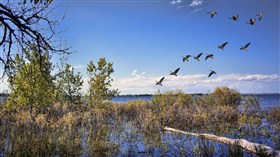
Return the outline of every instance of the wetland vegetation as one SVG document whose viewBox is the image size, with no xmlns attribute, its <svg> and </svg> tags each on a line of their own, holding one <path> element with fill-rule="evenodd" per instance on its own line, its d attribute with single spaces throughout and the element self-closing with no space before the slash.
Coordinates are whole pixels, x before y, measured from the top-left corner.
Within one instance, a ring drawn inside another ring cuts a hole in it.
<svg viewBox="0 0 280 157">
<path fill-rule="evenodd" d="M 117 156 L 142 155 L 159 156 L 166 155 L 189 156 L 218 156 L 222 155 L 229 156 L 245 156 L 250 154 L 244 151 L 215 142 L 192 137 L 167 133 L 163 131 L 163 127 L 167 126 L 191 132 L 212 133 L 233 138 L 242 138 L 247 139 L 252 142 L 262 143 L 279 149 L 280 145 L 279 141 L 280 135 L 279 107 L 271 108 L 265 111 L 260 109 L 258 102 L 255 98 L 251 97 L 242 98 L 240 94 L 236 91 L 225 87 L 220 87 L 208 95 L 198 96 L 194 97 L 179 90 L 158 93 L 149 101 L 136 100 L 125 103 L 102 102 L 98 105 L 91 105 L 89 107 L 83 103 L 76 104 L 73 106 L 67 103 L 55 103 L 46 107 L 40 111 L 34 107 L 32 113 L 26 109 L 19 109 L 15 110 L 7 109 L 6 105 L 1 105 L 0 115 L 1 119 L 0 123 L 1 135 L 0 137 L 2 154 L 6 156 L 53 156 L 57 155 L 62 156 L 66 155 L 81 156 Z M 242 131 L 237 130 L 241 125 Z"/>
</svg>

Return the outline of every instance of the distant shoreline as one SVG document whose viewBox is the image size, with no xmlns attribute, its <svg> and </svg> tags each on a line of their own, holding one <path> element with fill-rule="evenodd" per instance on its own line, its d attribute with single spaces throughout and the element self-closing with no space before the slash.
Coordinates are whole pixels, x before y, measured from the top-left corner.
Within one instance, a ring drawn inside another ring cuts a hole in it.
<svg viewBox="0 0 280 157">
<path fill-rule="evenodd" d="M 280 97 L 280 93 L 241 93 L 242 96 L 262 96 L 269 95 L 267 96 L 275 95 L 279 95 Z M 148 96 L 153 96 L 156 94 L 126 94 L 122 95 L 114 96 L 116 97 L 129 97 L 127 96 L 133 97 Z M 204 95 L 208 95 L 208 93 L 188 93 L 191 95 L 195 95 L 199 96 Z M 9 93 L 0 93 L 0 97 L 8 97 L 9 95 Z M 186 94 L 188 94 L 187 92 Z"/>
<path fill-rule="evenodd" d="M 242 96 L 262 96 L 269 95 L 267 96 L 275 95 L 279 95 L 280 97 L 280 93 L 241 93 Z M 126 94 L 122 95 L 114 96 L 116 97 L 124 97 L 131 96 L 135 97 L 140 96 L 153 96 L 156 94 Z M 208 93 L 188 93 L 191 95 L 201 95 L 199 96 L 204 95 L 208 95 Z M 188 94 L 187 92 L 186 94 Z"/>
</svg>

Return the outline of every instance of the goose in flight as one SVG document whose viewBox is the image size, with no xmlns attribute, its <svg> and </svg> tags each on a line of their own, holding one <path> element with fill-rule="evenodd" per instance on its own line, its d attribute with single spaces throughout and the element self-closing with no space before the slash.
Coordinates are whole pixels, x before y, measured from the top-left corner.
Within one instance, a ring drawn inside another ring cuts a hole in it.
<svg viewBox="0 0 280 157">
<path fill-rule="evenodd" d="M 255 25 L 255 19 L 253 18 L 251 18 L 248 23 L 247 21 L 246 23 L 251 25 Z"/>
<path fill-rule="evenodd" d="M 181 68 L 177 68 L 176 70 L 172 72 L 173 71 L 170 71 L 170 75 L 178 76 L 177 75 L 177 74 L 180 69 Z"/>
<path fill-rule="evenodd" d="M 196 56 L 194 56 L 194 60 L 195 58 L 198 62 L 199 61 L 201 60 L 199 59 L 203 53 L 200 53 Z"/>
<path fill-rule="evenodd" d="M 214 74 L 216 74 L 216 72 L 212 70 L 209 71 L 211 71 L 208 76 L 209 77 L 210 77 Z"/>
<path fill-rule="evenodd" d="M 222 45 L 218 45 L 218 48 L 222 50 L 224 50 L 224 47 L 229 43 L 227 42 L 223 43 Z"/>
<path fill-rule="evenodd" d="M 183 56 L 183 62 L 188 61 L 189 61 L 189 57 L 191 57 L 191 55 L 185 55 L 187 56 Z"/>
<path fill-rule="evenodd" d="M 162 86 L 162 83 L 165 77 L 163 77 L 158 81 L 156 81 L 156 85 L 158 85 Z"/>
<path fill-rule="evenodd" d="M 209 58 L 213 59 L 214 54 L 213 56 L 213 54 L 209 54 L 205 57 L 205 61 Z"/>
<path fill-rule="evenodd" d="M 217 12 L 213 11 L 212 12 L 208 12 L 206 13 L 210 14 L 211 18 L 213 18 L 216 14 L 217 16 Z"/>
<path fill-rule="evenodd" d="M 249 50 L 247 48 L 249 47 L 250 43 L 251 42 L 248 43 L 240 48 L 240 50 Z"/>
<path fill-rule="evenodd" d="M 235 21 L 239 21 L 238 20 L 239 15 L 238 14 L 236 15 L 231 16 L 233 17 L 229 17 L 229 19 L 231 19 Z"/>
<path fill-rule="evenodd" d="M 257 14 L 259 21 L 263 18 L 263 13 L 261 12 L 258 14 Z"/>
</svg>

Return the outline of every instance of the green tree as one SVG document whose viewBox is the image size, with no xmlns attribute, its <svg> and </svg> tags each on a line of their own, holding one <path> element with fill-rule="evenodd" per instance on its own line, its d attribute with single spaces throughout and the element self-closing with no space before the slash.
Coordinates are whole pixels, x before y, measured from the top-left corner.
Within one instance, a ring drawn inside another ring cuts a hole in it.
<svg viewBox="0 0 280 157">
<path fill-rule="evenodd" d="M 119 93 L 117 89 L 110 89 L 113 79 L 111 75 L 114 71 L 112 63 L 105 61 L 107 60 L 104 57 L 100 58 L 96 66 L 91 60 L 90 62 L 87 66 L 87 71 L 90 78 L 89 79 L 89 90 L 88 92 L 89 96 L 88 101 L 89 105 L 101 105 L 104 100 L 109 100 L 113 98 L 111 97 L 118 95 Z"/>
<path fill-rule="evenodd" d="M 61 93 L 62 102 L 66 102 L 70 105 L 73 105 L 81 103 L 81 90 L 83 83 L 82 76 L 79 71 L 76 75 L 74 72 L 74 67 L 70 67 L 72 66 L 66 63 L 64 68 L 64 66 L 63 65 L 61 71 L 58 73 L 57 78 L 57 86 L 59 90 L 60 95 Z"/>
<path fill-rule="evenodd" d="M 41 111 L 51 104 L 53 103 L 54 78 L 51 74 L 52 67 L 52 63 L 50 61 L 50 57 L 47 52 L 42 56 L 37 53 L 37 47 L 34 45 L 27 50 L 25 50 L 28 55 L 23 59 L 16 55 L 15 60 L 12 65 L 12 71 L 9 75 L 8 83 L 9 81 L 9 86 L 11 90 L 10 96 L 7 102 L 8 107 L 12 109 L 29 109 L 32 116 L 33 109 Z"/>
</svg>

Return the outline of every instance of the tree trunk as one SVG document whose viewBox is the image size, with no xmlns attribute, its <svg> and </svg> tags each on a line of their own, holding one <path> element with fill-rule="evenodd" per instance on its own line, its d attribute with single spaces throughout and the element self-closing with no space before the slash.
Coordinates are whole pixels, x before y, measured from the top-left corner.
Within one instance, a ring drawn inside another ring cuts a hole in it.
<svg viewBox="0 0 280 157">
<path fill-rule="evenodd" d="M 239 147 L 255 154 L 260 154 L 270 156 L 280 157 L 280 151 L 265 145 L 257 143 L 253 143 L 248 141 L 244 139 L 232 139 L 225 137 L 218 136 L 211 134 L 199 133 L 195 133 L 187 132 L 183 131 L 168 127 L 164 127 L 164 130 L 167 131 L 178 133 L 186 134 L 187 135 L 194 136 L 211 140 L 223 143 L 229 145 L 233 146 L 237 146 Z"/>
</svg>

